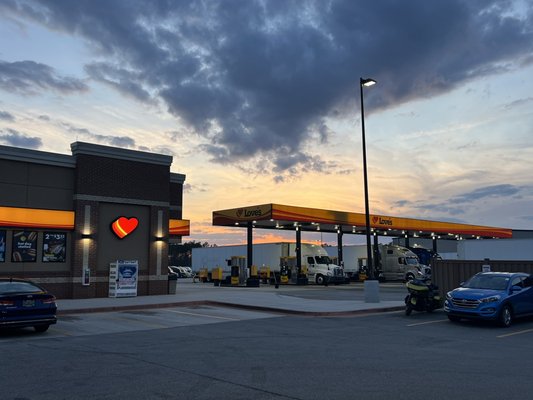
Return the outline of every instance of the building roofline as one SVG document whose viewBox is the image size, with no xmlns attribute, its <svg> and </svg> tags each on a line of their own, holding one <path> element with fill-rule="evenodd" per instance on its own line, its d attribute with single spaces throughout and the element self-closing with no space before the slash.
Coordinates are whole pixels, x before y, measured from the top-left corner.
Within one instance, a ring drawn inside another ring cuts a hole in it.
<svg viewBox="0 0 533 400">
<path fill-rule="evenodd" d="M 56 166 L 74 168 L 75 166 L 75 161 L 73 157 L 69 155 L 60 154 L 36 150 L 31 149 L 7 146 L 0 145 L 0 158 L 9 160 L 33 163 Z"/>
<path fill-rule="evenodd" d="M 105 157 L 152 164 L 168 166 L 172 164 L 173 157 L 168 155 L 156 154 L 142 151 L 125 149 L 82 142 L 73 142 L 71 146 L 72 155 L 75 157 L 81 154 L 93 155 L 94 156 Z"/>
</svg>

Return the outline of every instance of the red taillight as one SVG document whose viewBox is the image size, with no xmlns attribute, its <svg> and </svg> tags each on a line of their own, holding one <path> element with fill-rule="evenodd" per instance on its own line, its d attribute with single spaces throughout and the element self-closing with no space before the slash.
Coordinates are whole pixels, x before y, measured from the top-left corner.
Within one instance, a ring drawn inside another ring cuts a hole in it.
<svg viewBox="0 0 533 400">
<path fill-rule="evenodd" d="M 44 304 L 50 304 L 55 303 L 56 298 L 53 295 L 51 298 L 43 299 L 42 302 Z"/>
<path fill-rule="evenodd" d="M 0 306 L 13 306 L 15 304 L 14 301 L 6 300 L 0 300 Z"/>
</svg>

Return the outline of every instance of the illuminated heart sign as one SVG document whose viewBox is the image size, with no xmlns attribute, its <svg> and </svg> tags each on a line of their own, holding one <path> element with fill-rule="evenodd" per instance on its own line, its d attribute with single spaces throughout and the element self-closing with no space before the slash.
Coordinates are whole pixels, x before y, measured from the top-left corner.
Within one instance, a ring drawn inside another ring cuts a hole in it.
<svg viewBox="0 0 533 400">
<path fill-rule="evenodd" d="M 372 218 L 372 222 L 375 224 L 378 222 L 379 218 L 377 216 L 373 216 Z"/>
<path fill-rule="evenodd" d="M 114 221 L 111 225 L 112 230 L 116 234 L 118 238 L 122 239 L 131 233 L 137 228 L 138 224 L 138 219 L 134 217 L 130 218 L 120 217 Z"/>
</svg>

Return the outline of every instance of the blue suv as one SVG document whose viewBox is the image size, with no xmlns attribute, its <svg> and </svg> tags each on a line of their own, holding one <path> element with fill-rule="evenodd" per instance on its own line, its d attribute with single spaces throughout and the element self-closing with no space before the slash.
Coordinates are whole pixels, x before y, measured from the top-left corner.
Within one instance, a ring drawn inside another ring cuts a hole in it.
<svg viewBox="0 0 533 400">
<path fill-rule="evenodd" d="M 533 315 L 533 276 L 525 273 L 491 272 L 484 272 L 475 275 L 455 289 L 447 293 L 444 308 L 448 318 L 452 321 L 458 321 L 463 318 L 468 319 L 480 319 L 497 321 L 501 326 L 509 327 L 514 319 L 518 317 Z"/>
</svg>

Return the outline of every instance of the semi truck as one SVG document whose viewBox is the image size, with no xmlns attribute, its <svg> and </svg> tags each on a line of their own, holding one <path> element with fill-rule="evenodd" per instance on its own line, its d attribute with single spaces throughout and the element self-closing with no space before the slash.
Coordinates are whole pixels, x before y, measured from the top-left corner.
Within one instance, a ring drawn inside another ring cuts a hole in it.
<svg viewBox="0 0 533 400">
<path fill-rule="evenodd" d="M 438 253 L 432 250 L 424 248 L 424 247 L 417 246 L 415 247 L 409 247 L 407 248 L 416 254 L 419 259 L 419 262 L 424 265 L 431 266 L 433 260 L 441 260 L 442 258 Z"/>
<path fill-rule="evenodd" d="M 302 269 L 307 271 L 308 282 L 313 282 L 319 285 L 330 283 L 343 283 L 345 279 L 342 269 L 333 263 L 327 253 L 321 246 L 307 243 L 301 243 L 301 263 Z M 234 246 L 227 246 L 192 248 L 192 267 L 195 272 L 203 268 L 211 269 L 218 267 L 223 269 L 224 278 L 231 273 L 231 259 L 235 257 L 247 257 L 247 245 L 236 245 Z M 289 258 L 293 259 L 293 267 L 296 255 L 296 243 L 289 242 L 253 244 L 253 259 L 252 264 L 258 268 L 268 267 L 272 273 L 279 274 L 281 268 Z"/>
<path fill-rule="evenodd" d="M 407 248 L 391 244 L 378 244 L 378 251 L 379 258 L 376 260 L 374 246 L 372 246 L 373 263 L 377 271 L 380 280 L 403 280 L 408 281 L 414 279 L 427 279 L 431 277 L 431 267 L 421 264 L 417 256 Z M 343 246 L 343 253 L 344 273 L 348 276 L 354 278 L 358 276 L 359 272 L 367 267 L 367 249 L 366 245 L 350 245 L 348 246 Z"/>
</svg>

